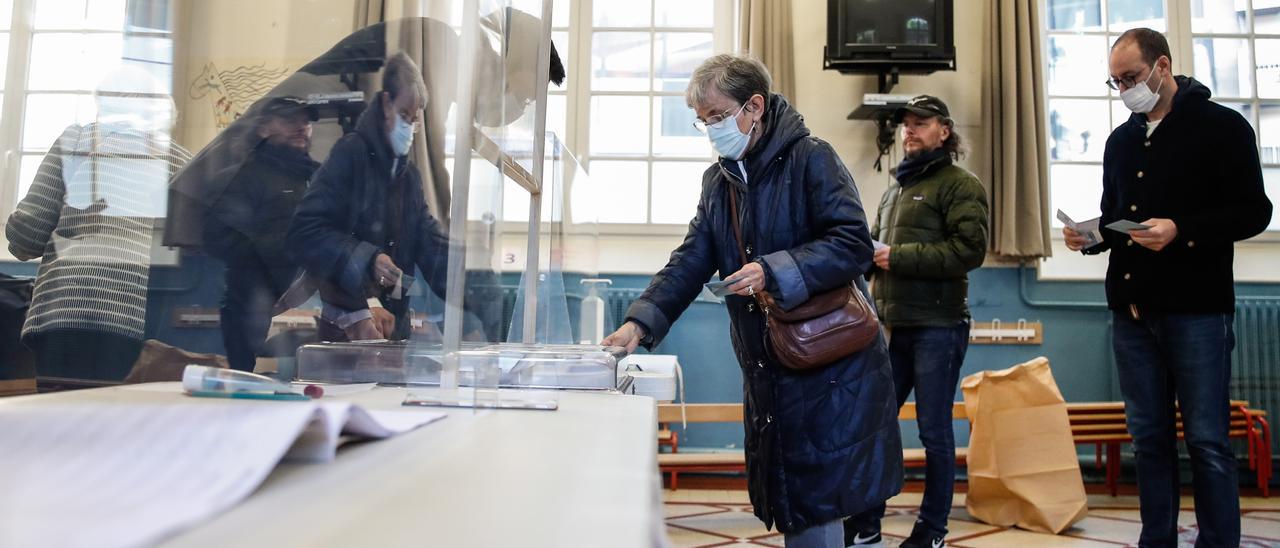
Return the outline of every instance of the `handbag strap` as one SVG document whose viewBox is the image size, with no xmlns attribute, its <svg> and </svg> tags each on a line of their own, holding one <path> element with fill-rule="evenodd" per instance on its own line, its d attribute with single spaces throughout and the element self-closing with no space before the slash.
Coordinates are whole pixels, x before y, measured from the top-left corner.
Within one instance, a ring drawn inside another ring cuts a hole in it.
<svg viewBox="0 0 1280 548">
<path fill-rule="evenodd" d="M 744 266 L 749 262 L 747 255 L 743 246 L 743 239 L 737 200 L 737 191 L 733 188 L 731 184 L 727 184 L 730 203 L 732 224 L 736 240 L 737 247 L 739 251 L 742 262 Z"/>
</svg>

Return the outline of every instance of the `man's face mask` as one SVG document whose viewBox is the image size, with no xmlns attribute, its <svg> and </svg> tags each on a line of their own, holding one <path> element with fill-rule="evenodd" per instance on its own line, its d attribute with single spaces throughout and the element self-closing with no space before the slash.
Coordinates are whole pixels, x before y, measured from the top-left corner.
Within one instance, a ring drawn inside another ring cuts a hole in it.
<svg viewBox="0 0 1280 548">
<path fill-rule="evenodd" d="M 394 126 L 389 137 L 390 143 L 396 156 L 403 156 L 408 154 L 411 147 L 414 135 L 414 125 L 405 120 L 403 116 L 398 113 L 395 116 Z"/>
<path fill-rule="evenodd" d="M 754 121 L 747 133 L 741 132 L 738 127 L 737 120 L 745 108 L 745 102 L 735 114 L 717 122 L 706 126 L 706 132 L 715 150 L 723 157 L 730 160 L 740 160 L 745 152 L 750 139 L 750 135 L 756 125 Z"/>
<path fill-rule="evenodd" d="M 1163 79 L 1161 79 L 1156 90 L 1153 92 L 1149 87 L 1149 81 L 1157 72 L 1156 65 L 1153 65 L 1149 75 L 1143 82 L 1124 91 L 1120 95 L 1123 102 L 1128 109 L 1136 113 L 1144 114 L 1152 111 L 1159 99 L 1158 93 L 1163 84 Z"/>
</svg>

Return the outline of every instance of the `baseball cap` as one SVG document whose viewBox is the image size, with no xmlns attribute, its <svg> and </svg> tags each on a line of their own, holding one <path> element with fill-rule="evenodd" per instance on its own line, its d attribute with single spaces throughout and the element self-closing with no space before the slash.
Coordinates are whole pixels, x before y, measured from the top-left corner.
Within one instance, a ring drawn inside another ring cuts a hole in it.
<svg viewBox="0 0 1280 548">
<path fill-rule="evenodd" d="M 907 113 L 911 113 L 923 117 L 939 117 L 949 119 L 950 117 L 949 110 L 946 104 L 941 100 L 936 97 L 928 95 L 919 95 L 908 101 L 905 106 L 898 108 L 894 113 L 892 119 L 894 124 L 900 123 Z"/>
<path fill-rule="evenodd" d="M 317 121 L 319 118 L 319 112 L 317 108 L 305 99 L 292 96 L 278 96 L 267 99 L 261 111 L 261 115 L 288 116 L 300 112 L 305 113 L 310 121 Z"/>
</svg>

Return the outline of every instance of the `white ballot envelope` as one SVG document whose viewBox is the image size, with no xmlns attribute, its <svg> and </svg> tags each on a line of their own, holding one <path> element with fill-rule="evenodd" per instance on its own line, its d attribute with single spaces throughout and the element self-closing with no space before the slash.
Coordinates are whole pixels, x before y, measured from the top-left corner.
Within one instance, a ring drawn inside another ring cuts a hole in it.
<svg viewBox="0 0 1280 548">
<path fill-rule="evenodd" d="M 1100 216 L 1078 223 L 1074 221 L 1059 208 L 1056 217 L 1068 227 L 1085 237 L 1087 240 L 1086 248 L 1096 245 L 1102 242 L 1102 235 L 1099 228 L 1100 222 Z"/>
</svg>

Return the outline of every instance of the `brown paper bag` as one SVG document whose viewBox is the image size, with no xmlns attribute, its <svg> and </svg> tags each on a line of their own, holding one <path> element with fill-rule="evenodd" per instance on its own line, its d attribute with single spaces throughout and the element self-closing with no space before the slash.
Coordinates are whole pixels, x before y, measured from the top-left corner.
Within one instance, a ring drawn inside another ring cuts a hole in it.
<svg viewBox="0 0 1280 548">
<path fill-rule="evenodd" d="M 1078 458 L 1072 438 L 1065 402 L 1052 376 L 1047 358 L 1041 357 L 1001 371 L 983 371 L 964 378 L 961 385 L 967 414 L 972 423 L 968 460 L 969 488 L 966 503 L 967 511 L 980 521 L 999 526 L 1016 526 L 1028 530 L 1058 534 L 1087 515 L 1087 504 Z"/>
<path fill-rule="evenodd" d="M 180 381 L 186 365 L 192 364 L 223 368 L 229 368 L 227 359 L 222 355 L 190 352 L 153 339 L 144 340 L 143 349 L 128 375 L 123 382 L 127 384 L 151 382 Z"/>
</svg>

